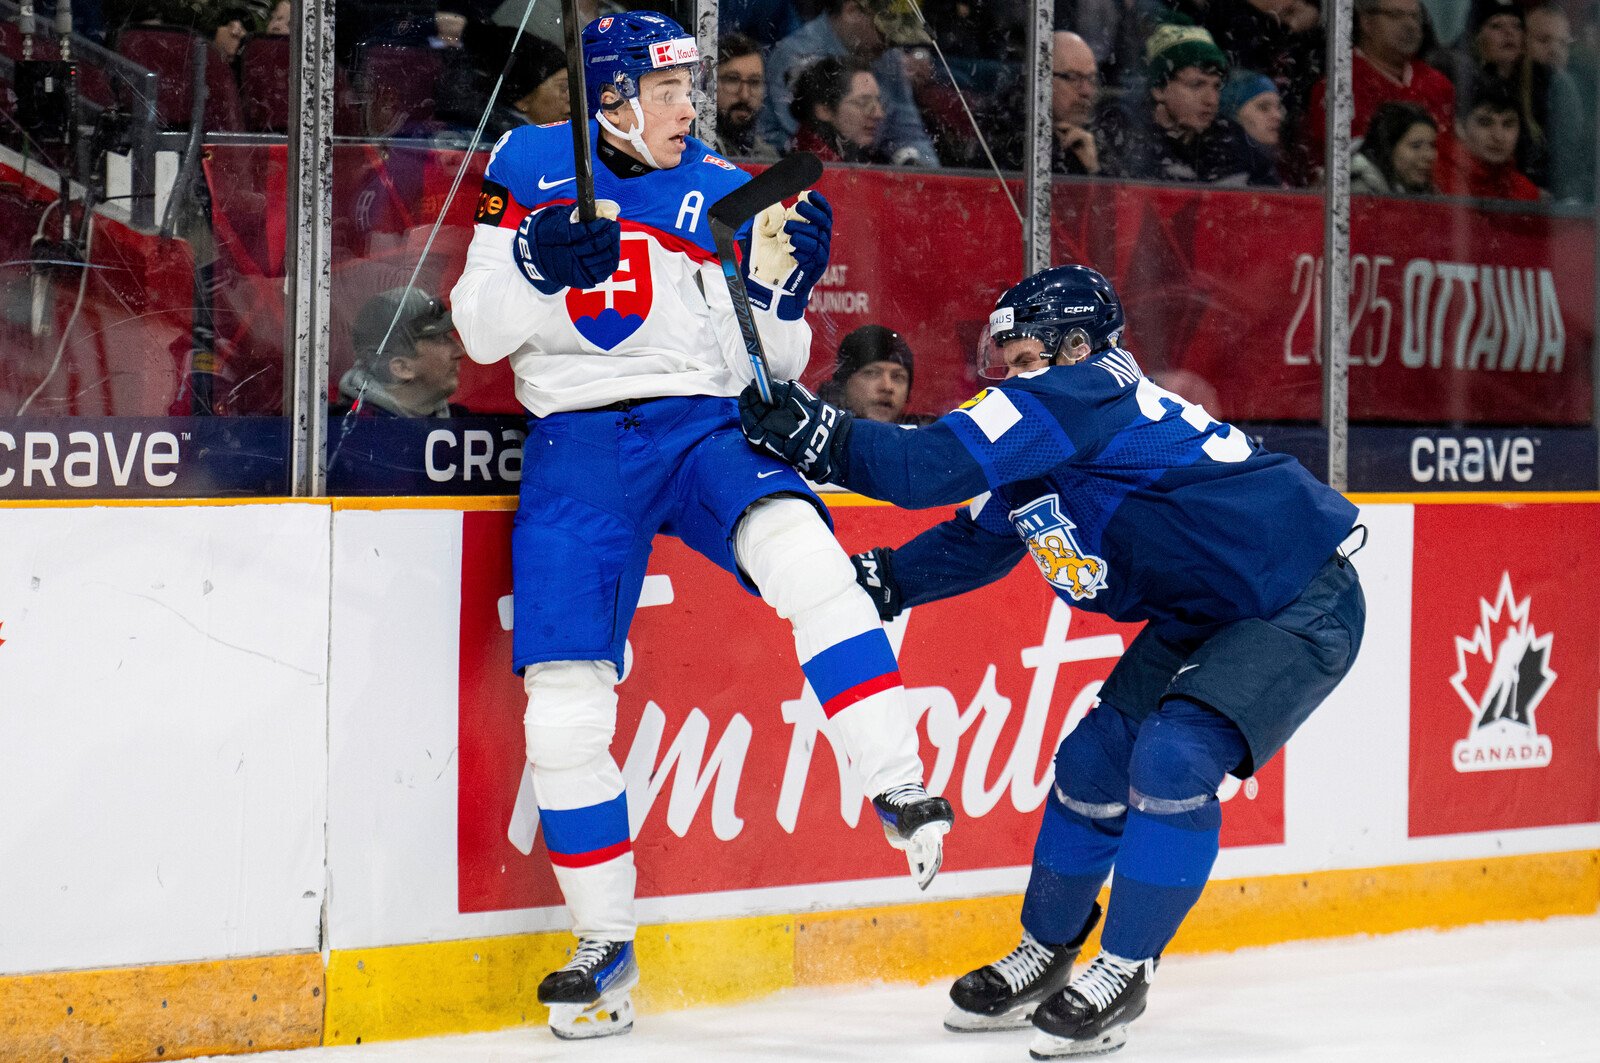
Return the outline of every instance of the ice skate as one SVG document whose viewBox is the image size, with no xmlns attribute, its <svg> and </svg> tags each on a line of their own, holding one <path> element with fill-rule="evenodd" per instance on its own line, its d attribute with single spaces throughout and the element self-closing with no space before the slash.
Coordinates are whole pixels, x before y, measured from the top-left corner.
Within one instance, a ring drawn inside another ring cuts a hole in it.
<svg viewBox="0 0 1600 1063">
<path fill-rule="evenodd" d="M 950 989 L 953 1005 L 944 1021 L 945 1028 L 954 1032 L 971 1032 L 1025 1028 L 1030 1025 L 1033 1013 L 1041 1002 L 1067 985 L 1072 967 L 1087 937 L 1101 919 L 1101 908 L 1096 902 L 1082 930 L 1072 942 L 1060 945 L 1043 944 L 1025 930 L 1020 944 L 1006 957 L 963 975 Z"/>
<path fill-rule="evenodd" d="M 538 1001 L 550 1007 L 549 1026 L 556 1036 L 563 1039 L 585 1039 L 623 1034 L 631 1031 L 633 1020 L 631 989 L 640 981 L 633 943 L 581 938 L 572 962 L 546 976 L 537 988 Z"/>
<path fill-rule="evenodd" d="M 926 889 L 942 865 L 942 840 L 953 824 L 953 811 L 948 799 L 928 795 L 921 782 L 896 786 L 874 798 L 873 804 L 882 822 L 886 838 L 891 846 L 906 853 L 911 874 L 920 889 Z"/>
<path fill-rule="evenodd" d="M 1143 1013 L 1157 960 L 1127 960 L 1102 951 L 1086 970 L 1073 979 L 1067 987 L 1047 999 L 1034 1013 L 1033 1023 L 1039 1030 L 1029 1047 L 1033 1059 L 1044 1060 L 1109 1053 L 1122 1047 L 1127 1039 L 1127 1026 Z"/>
</svg>

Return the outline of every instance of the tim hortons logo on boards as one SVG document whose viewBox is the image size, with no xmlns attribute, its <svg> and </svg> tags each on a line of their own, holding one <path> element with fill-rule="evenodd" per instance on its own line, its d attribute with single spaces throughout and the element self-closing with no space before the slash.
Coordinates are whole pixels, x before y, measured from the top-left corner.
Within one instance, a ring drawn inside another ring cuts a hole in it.
<svg viewBox="0 0 1600 1063">
<path fill-rule="evenodd" d="M 958 787 L 959 805 L 966 816 L 982 816 L 995 808 L 1006 795 L 1017 813 L 1037 810 L 1054 781 L 1051 770 L 1037 776 L 1060 665 L 1082 661 L 1119 658 L 1125 648 L 1121 634 L 1068 637 L 1073 613 L 1059 598 L 1053 604 L 1041 644 L 1021 650 L 1023 663 L 1033 674 L 1018 737 L 997 774 L 992 763 L 1013 703 L 996 689 L 993 665 L 965 709 L 945 687 L 913 687 L 906 690 L 914 718 L 924 718 L 934 755 L 926 784 L 931 793 L 948 793 L 963 737 L 973 735 Z M 648 702 L 623 766 L 632 832 L 635 836 L 671 777 L 666 823 L 679 838 L 686 834 L 710 791 L 712 834 L 726 842 L 742 832 L 745 820 L 734 810 L 755 727 L 743 713 L 736 712 L 707 757 L 710 720 L 698 707 L 691 710 L 663 756 L 660 750 L 669 724 L 666 712 L 653 699 Z M 863 807 L 860 775 L 848 762 L 840 739 L 808 683 L 797 697 L 781 702 L 781 719 L 792 727 L 775 819 L 785 832 L 794 833 L 814 753 L 825 744 L 837 770 L 840 819 L 855 827 Z M 531 853 L 537 830 L 537 814 L 530 773 L 525 768 L 506 835 L 523 854 Z M 1100 681 L 1085 684 L 1074 696 L 1059 734 L 1052 735 L 1052 750 L 1097 701 Z M 668 605 L 674 600 L 670 576 L 651 575 L 642 589 L 639 608 Z M 1218 790 L 1223 802 L 1239 794 L 1254 801 L 1260 788 L 1255 777 L 1243 781 L 1229 776 Z M 889 627 L 898 649 L 913 611 L 909 609 Z M 501 623 L 510 630 L 511 597 L 500 600 Z M 632 642 L 625 646 L 624 682 L 633 668 Z"/>
<path fill-rule="evenodd" d="M 1453 746 L 1452 763 L 1458 773 L 1544 767 L 1552 761 L 1551 739 L 1538 733 L 1534 712 L 1558 676 L 1550 667 L 1553 633 L 1538 634 L 1531 624 L 1531 597 L 1516 600 L 1508 572 L 1503 572 L 1496 601 L 1479 600 L 1479 621 L 1469 637 L 1454 638 L 1458 668 L 1449 682 L 1474 718 L 1467 737 Z"/>
<path fill-rule="evenodd" d="M 683 545 L 663 539 L 657 546 L 627 646 L 613 754 L 624 776 L 642 898 L 900 876 L 905 862 L 884 844 L 838 736 L 795 663 L 788 625 Z M 1045 591 L 1028 565 L 959 601 L 918 606 L 888 628 L 906 676 L 908 712 L 917 720 L 928 787 L 953 801 L 971 844 L 949 846 L 948 871 L 1019 867 L 1028 864 L 1041 810 L 1055 781 L 1052 755 L 1061 739 L 1096 702 L 1101 684 L 1137 629 L 1076 611 Z M 463 913 L 533 908 L 561 903 L 543 849 L 521 723 L 526 696 L 509 672 L 511 609 L 509 559 L 504 556 L 510 513 L 472 513 L 465 522 L 461 628 L 458 902 Z M 1255 779 L 1225 783 L 1224 847 L 1283 842 L 1283 764 L 1277 757 Z M 853 535 L 894 538 L 924 522 L 918 516 L 845 510 L 835 516 Z M 793 846 L 796 859 L 773 859 L 774 851 Z"/>
</svg>

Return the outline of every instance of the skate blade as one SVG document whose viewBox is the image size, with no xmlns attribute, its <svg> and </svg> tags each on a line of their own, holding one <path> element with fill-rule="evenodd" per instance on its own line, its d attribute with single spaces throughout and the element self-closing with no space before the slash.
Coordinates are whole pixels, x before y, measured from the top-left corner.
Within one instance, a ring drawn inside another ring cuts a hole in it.
<svg viewBox="0 0 1600 1063">
<path fill-rule="evenodd" d="M 634 1011 L 629 991 L 604 995 L 597 1001 L 587 1004 L 553 1004 L 549 1006 L 549 1027 L 555 1036 L 564 1040 L 578 1040 L 620 1035 L 630 1032 L 633 1026 Z"/>
<path fill-rule="evenodd" d="M 946 1030 L 957 1033 L 998 1031 L 1031 1028 L 1032 1015 L 1037 1006 L 1036 1002 L 1014 1008 L 998 1016 L 988 1016 L 968 1011 L 958 1006 L 953 1006 L 945 1017 L 943 1025 Z"/>
<path fill-rule="evenodd" d="M 910 873 L 920 890 L 926 890 L 942 866 L 942 842 L 951 825 L 946 822 L 932 822 L 920 827 L 908 840 L 900 840 L 894 837 L 889 838 L 891 845 L 904 850 L 907 856 Z"/>
<path fill-rule="evenodd" d="M 901 836 L 886 821 L 883 825 L 885 837 L 891 847 L 906 853 L 910 872 L 919 889 L 925 891 L 942 866 L 942 838 L 951 829 L 951 822 L 935 821 L 926 824 L 920 828 L 908 839 Z"/>
<path fill-rule="evenodd" d="M 1120 1050 L 1127 1041 L 1127 1030 L 1125 1025 L 1120 1025 L 1092 1039 L 1076 1040 L 1059 1037 L 1040 1031 L 1029 1045 L 1029 1055 L 1036 1060 L 1048 1060 L 1064 1058 L 1104 1055 Z"/>
</svg>

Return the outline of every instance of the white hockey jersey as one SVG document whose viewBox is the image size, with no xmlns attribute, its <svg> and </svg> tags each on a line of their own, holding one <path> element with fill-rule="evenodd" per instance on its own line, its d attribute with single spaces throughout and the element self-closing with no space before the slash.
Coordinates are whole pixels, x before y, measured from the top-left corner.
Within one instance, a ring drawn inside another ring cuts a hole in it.
<svg viewBox="0 0 1600 1063">
<path fill-rule="evenodd" d="M 691 137 L 678 166 L 623 179 L 595 160 L 596 198 L 618 204 L 622 231 L 620 266 L 596 287 L 544 295 L 526 280 L 511 257 L 516 228 L 531 209 L 575 202 L 572 134 L 568 123 L 513 129 L 497 143 L 487 169 L 466 265 L 451 294 L 451 314 L 471 359 L 487 365 L 510 356 L 517 398 L 534 416 L 594 408 L 624 399 L 687 395 L 735 396 L 753 377 L 711 236 L 707 208 L 750 177 Z M 805 320 L 785 321 L 772 310 L 753 310 L 774 378 L 797 379 L 808 361 L 811 331 Z M 598 127 L 591 123 L 591 143 L 598 143 Z"/>
</svg>

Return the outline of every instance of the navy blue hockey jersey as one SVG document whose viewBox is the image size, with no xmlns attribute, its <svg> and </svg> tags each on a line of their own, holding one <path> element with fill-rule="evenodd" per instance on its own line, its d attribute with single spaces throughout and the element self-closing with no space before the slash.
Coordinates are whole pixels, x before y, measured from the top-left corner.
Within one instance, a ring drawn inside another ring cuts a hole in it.
<svg viewBox="0 0 1600 1063">
<path fill-rule="evenodd" d="M 959 515 L 895 551 L 894 574 L 909 606 L 945 597 L 997 580 L 1029 554 L 1052 589 L 1074 606 L 1118 619 L 1199 628 L 1242 618 L 1271 615 L 1298 595 L 1350 531 L 1358 511 L 1291 458 L 1263 450 L 1239 430 L 1146 379 L 1131 355 L 1113 347 L 1074 365 L 1036 370 L 987 389 L 932 425 L 914 431 L 857 419 L 853 425 L 844 467 L 834 479 L 864 494 L 913 508 L 973 500 Z"/>
</svg>

